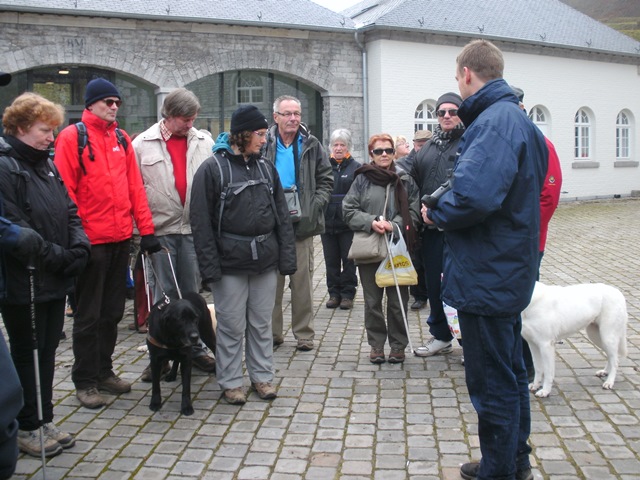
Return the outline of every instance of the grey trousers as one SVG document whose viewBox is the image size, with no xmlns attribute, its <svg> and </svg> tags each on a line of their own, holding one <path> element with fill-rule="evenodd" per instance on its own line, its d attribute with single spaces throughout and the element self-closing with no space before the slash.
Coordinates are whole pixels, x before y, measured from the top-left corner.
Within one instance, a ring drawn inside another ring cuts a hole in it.
<svg viewBox="0 0 640 480">
<path fill-rule="evenodd" d="M 226 390 L 243 386 L 242 363 L 244 343 L 246 351 L 245 359 L 250 382 L 272 382 L 274 377 L 271 319 L 274 303 L 274 296 L 278 273 L 273 270 L 260 275 L 224 275 L 220 281 L 210 284 L 212 288 L 217 320 L 217 346 L 216 350 L 217 372 L 217 379 L 221 389 Z"/>
<path fill-rule="evenodd" d="M 290 276 L 291 296 L 291 307 L 292 329 L 295 339 L 314 339 L 312 287 L 313 263 L 313 236 L 300 240 L 296 239 L 295 245 L 296 249 L 297 269 L 296 273 Z M 278 275 L 277 287 L 272 319 L 273 323 L 273 337 L 283 336 L 283 307 L 282 302 L 285 285 L 285 276 Z"/>
<path fill-rule="evenodd" d="M 375 273 L 379 265 L 377 262 L 373 264 L 358 265 L 360 280 L 362 287 L 365 306 L 364 313 L 366 331 L 369 345 L 378 348 L 383 348 L 388 337 L 390 348 L 404 350 L 408 343 L 408 338 L 397 293 L 396 286 L 382 288 L 378 287 L 375 281 Z M 406 313 L 409 297 L 409 290 L 407 286 L 400 286 L 401 300 Z M 385 291 L 387 296 L 387 317 L 385 321 L 382 302 Z"/>
</svg>

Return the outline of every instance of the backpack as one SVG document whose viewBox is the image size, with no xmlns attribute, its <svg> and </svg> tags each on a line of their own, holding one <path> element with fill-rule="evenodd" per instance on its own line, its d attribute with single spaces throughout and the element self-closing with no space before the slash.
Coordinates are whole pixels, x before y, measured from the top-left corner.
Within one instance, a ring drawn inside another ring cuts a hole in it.
<svg viewBox="0 0 640 480">
<path fill-rule="evenodd" d="M 280 221 L 278 216 L 274 198 L 273 196 L 274 192 L 271 173 L 267 167 L 264 158 L 257 159 L 257 166 L 261 176 L 261 180 L 252 180 L 241 182 L 233 182 L 233 176 L 230 161 L 223 152 L 220 154 L 214 153 L 213 157 L 220 172 L 220 206 L 218 224 L 218 236 L 221 236 L 221 225 L 226 199 L 232 195 L 237 195 L 247 188 L 253 186 L 264 185 L 269 189 L 271 205 L 277 224 L 280 225 Z M 223 157 L 226 162 L 228 177 L 225 184 L 224 173 L 220 160 Z M 264 170 L 267 174 L 265 177 Z"/>
<path fill-rule="evenodd" d="M 94 162 L 94 156 L 91 145 L 88 141 L 88 133 L 85 125 L 82 121 L 75 123 L 78 136 L 78 158 L 81 169 L 85 175 L 87 174 L 83 161 L 83 152 L 86 146 L 89 145 L 89 159 Z M 128 149 L 129 144 L 125 136 L 121 130 L 116 127 L 115 132 L 118 144 L 122 145 L 126 152 Z"/>
</svg>

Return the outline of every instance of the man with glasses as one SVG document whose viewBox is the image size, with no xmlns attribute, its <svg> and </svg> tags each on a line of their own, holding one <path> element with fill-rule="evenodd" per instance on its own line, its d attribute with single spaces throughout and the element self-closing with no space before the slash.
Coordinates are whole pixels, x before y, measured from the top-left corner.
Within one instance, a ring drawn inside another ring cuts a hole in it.
<svg viewBox="0 0 640 480">
<path fill-rule="evenodd" d="M 164 291 L 171 299 L 179 299 L 176 283 L 181 293 L 199 292 L 198 266 L 191 227 L 189 207 L 193 177 L 201 164 L 212 155 L 213 140 L 211 136 L 196 129 L 193 125 L 200 110 L 199 100 L 193 92 L 183 88 L 178 88 L 169 93 L 163 103 L 161 113 L 163 118 L 134 139 L 133 143 L 152 215 L 156 234 L 161 245 L 168 250 L 168 254 L 162 253 L 152 256 L 154 268 L 153 289 L 153 301 L 161 300 Z M 193 365 L 205 372 L 215 372 L 215 361 L 199 344 L 192 347 Z M 142 372 L 141 381 L 151 382 L 150 365 Z M 163 366 L 163 373 L 168 373 L 168 360 Z M 176 275 L 174 279 L 168 255 Z"/>
<path fill-rule="evenodd" d="M 265 157 L 275 164 L 283 187 L 288 195 L 298 195 L 301 216 L 294 220 L 297 272 L 290 276 L 292 331 L 297 341 L 297 350 L 308 351 L 314 349 L 313 306 L 312 294 L 313 254 L 313 236 L 324 232 L 324 210 L 331 196 L 333 188 L 333 177 L 332 168 L 325 151 L 318 139 L 310 134 L 306 126 L 301 123 L 302 112 L 300 99 L 290 96 L 281 96 L 274 101 L 273 112 L 274 125 L 269 129 Z M 284 342 L 283 327 L 283 311 L 282 300 L 285 283 L 285 277 L 279 274 L 272 322 L 274 346 Z"/>
<path fill-rule="evenodd" d="M 455 163 L 456 153 L 464 128 L 457 114 L 458 108 L 463 101 L 458 94 L 450 92 L 442 95 L 437 101 L 436 108 L 438 123 L 429 142 L 418 152 L 413 168 L 412 175 L 419 187 L 421 197 L 432 194 L 447 178 L 452 171 Z M 417 348 L 415 354 L 422 357 L 450 353 L 452 349 L 452 337 L 443 308 L 441 297 L 441 277 L 443 269 L 443 242 L 444 234 L 433 225 L 423 225 L 421 254 L 430 308 L 430 314 L 427 320 L 432 337 L 425 345 Z"/>
<path fill-rule="evenodd" d="M 77 125 L 71 125 L 62 130 L 55 142 L 55 163 L 72 199 L 77 205 L 82 224 L 91 243 L 91 256 L 87 266 L 77 279 L 75 292 L 77 304 L 73 327 L 73 351 L 75 360 L 72 370 L 72 379 L 77 390 L 76 395 L 81 404 L 88 408 L 100 408 L 107 403 L 99 390 L 115 394 L 130 392 L 130 383 L 118 377 L 113 370 L 112 357 L 117 339 L 117 326 L 123 315 L 126 297 L 125 275 L 128 264 L 134 219 L 140 233 L 142 250 L 152 253 L 160 250 L 161 246 L 154 234 L 154 224 L 130 138 L 124 131 L 117 129 L 116 117 L 122 101 L 120 93 L 114 85 L 105 79 L 98 78 L 88 82 L 85 93 L 85 109 L 82 115 L 82 123 L 86 131 L 86 146 L 82 149 L 83 137 Z"/>
</svg>

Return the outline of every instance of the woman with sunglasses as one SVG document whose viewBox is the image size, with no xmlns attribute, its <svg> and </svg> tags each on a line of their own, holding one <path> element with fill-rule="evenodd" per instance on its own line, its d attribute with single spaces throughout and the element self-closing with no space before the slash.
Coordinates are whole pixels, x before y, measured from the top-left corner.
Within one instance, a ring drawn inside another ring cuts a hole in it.
<svg viewBox="0 0 640 480">
<path fill-rule="evenodd" d="M 371 163 L 361 166 L 355 173 L 355 179 L 343 202 L 343 217 L 348 226 L 354 231 L 374 232 L 381 235 L 385 234 L 404 235 L 406 242 L 411 250 L 416 238 L 415 227 L 419 219 L 419 204 L 418 189 L 409 175 L 396 169 L 394 158 L 395 151 L 392 137 L 387 134 L 376 134 L 369 139 L 368 146 Z M 405 330 L 400 301 L 406 313 L 409 295 L 407 286 L 400 287 L 401 298 L 398 298 L 396 287 L 384 288 L 378 287 L 375 280 L 375 274 L 379 264 L 358 264 L 358 268 L 365 304 L 365 325 L 368 341 L 371 348 L 369 359 L 371 363 L 382 363 L 386 361 L 384 346 L 387 340 L 390 346 L 389 363 L 402 363 L 405 359 L 405 349 L 408 343 L 408 334 Z M 385 292 L 387 296 L 387 316 L 386 321 L 382 306 Z"/>
<path fill-rule="evenodd" d="M 35 256 L 3 251 L 6 271 L 6 294 L 0 303 L 0 310 L 10 341 L 11 353 L 22 387 L 24 404 L 17 418 L 19 424 L 18 446 L 21 451 L 38 458 L 44 449 L 44 457 L 51 457 L 76 444 L 73 435 L 59 430 L 53 420 L 53 386 L 56 352 L 64 322 L 66 295 L 72 286 L 73 280 L 84 268 L 89 258 L 90 246 L 77 214 L 77 210 L 49 157 L 54 131 L 64 120 L 64 111 L 62 107 L 34 93 L 23 93 L 5 110 L 2 120 L 5 135 L 0 138 L 0 189 L 4 198 L 5 217 L 17 225 L 35 230 L 43 238 L 43 244 Z M 35 320 L 42 407 L 42 419 L 39 418 L 34 356 L 31 306 L 35 307 Z M 34 306 L 31 299 L 30 273 L 27 266 L 34 266 Z M 43 449 L 39 437 L 40 419 L 43 427 Z"/>
</svg>

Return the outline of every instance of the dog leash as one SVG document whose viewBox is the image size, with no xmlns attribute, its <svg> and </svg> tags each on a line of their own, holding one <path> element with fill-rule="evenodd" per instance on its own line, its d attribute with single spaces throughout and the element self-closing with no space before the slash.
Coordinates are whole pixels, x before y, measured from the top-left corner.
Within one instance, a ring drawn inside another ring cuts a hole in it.
<svg viewBox="0 0 640 480">
<path fill-rule="evenodd" d="M 177 279 L 169 250 L 165 247 L 161 248 L 167 253 L 167 257 L 178 296 L 179 299 L 182 299 L 181 291 L 178 284 Z M 148 264 L 151 271 L 156 281 L 159 286 L 163 296 L 166 304 L 170 303 L 170 300 L 164 289 L 162 284 L 157 274 L 152 261 L 149 261 Z M 145 280 L 147 291 L 149 286 L 146 271 L 145 255 L 142 254 L 144 277 L 145 275 Z M 147 299 L 149 299 L 149 295 L 147 295 Z"/>
</svg>

